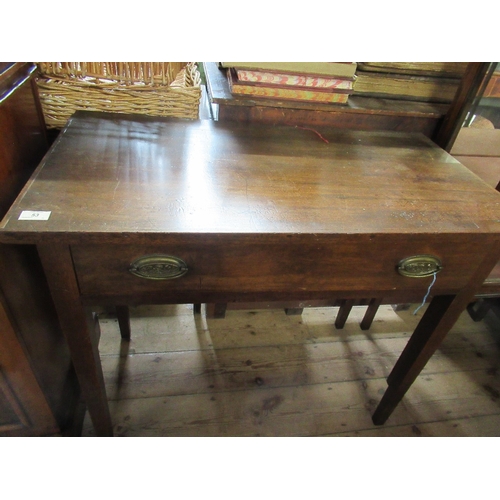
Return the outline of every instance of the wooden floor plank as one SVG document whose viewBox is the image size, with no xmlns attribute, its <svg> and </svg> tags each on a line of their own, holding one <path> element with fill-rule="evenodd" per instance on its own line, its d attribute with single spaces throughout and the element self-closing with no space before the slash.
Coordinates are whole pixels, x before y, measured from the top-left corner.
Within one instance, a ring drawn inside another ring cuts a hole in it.
<svg viewBox="0 0 500 500">
<path fill-rule="evenodd" d="M 495 436 L 500 434 L 499 319 L 490 317 L 479 323 L 473 322 L 466 314 L 462 316 L 384 427 L 374 427 L 370 417 L 386 387 L 385 379 L 404 346 L 419 317 L 412 314 L 412 309 L 397 312 L 389 306 L 382 307 L 371 330 L 363 333 L 358 326 L 366 308 L 354 308 L 343 331 L 334 329 L 335 308 L 313 308 L 304 310 L 302 316 L 288 316 L 282 311 L 229 311 L 225 320 L 206 320 L 203 315 L 193 315 L 191 306 L 155 306 L 132 309 L 132 341 L 121 343 L 116 321 L 109 315 L 101 315 L 102 338 L 100 348 L 111 412 L 116 435 L 123 436 L 322 436 Z M 92 427 L 87 417 L 83 435 L 93 436 Z"/>
<path fill-rule="evenodd" d="M 476 417 L 470 417 L 466 418 L 416 424 L 411 424 L 399 426 L 386 425 L 365 430 L 335 434 L 336 437 L 440 437 L 465 437 L 469 436 L 482 437 L 497 437 L 500 435 L 499 422 L 500 419 L 498 414 L 491 415 L 483 415 Z"/>
<path fill-rule="evenodd" d="M 371 381 L 338 383 L 217 393 L 213 394 L 188 394 L 179 396 L 146 398 L 110 401 L 116 435 L 131 436 L 321 436 L 332 435 L 346 431 L 373 431 L 371 415 L 385 386 L 385 381 L 379 379 Z M 390 418 L 386 426 L 419 426 L 424 423 L 477 417 L 483 415 L 496 415 L 500 422 L 499 379 L 492 380 L 481 372 L 475 373 L 473 378 L 459 372 L 435 375 L 418 380 Z"/>
<path fill-rule="evenodd" d="M 102 357 L 103 368 L 109 399 L 119 399 L 176 395 L 187 393 L 215 392 L 255 388 L 259 386 L 273 387 L 361 380 L 387 377 L 406 344 L 407 338 L 360 340 L 311 344 L 237 348 L 128 355 Z M 462 370 L 466 371 L 477 370 L 496 373 L 498 366 L 498 356 L 491 353 L 492 343 L 487 339 L 477 339 L 474 345 L 460 337 L 451 336 L 424 367 L 422 375 Z"/>
</svg>

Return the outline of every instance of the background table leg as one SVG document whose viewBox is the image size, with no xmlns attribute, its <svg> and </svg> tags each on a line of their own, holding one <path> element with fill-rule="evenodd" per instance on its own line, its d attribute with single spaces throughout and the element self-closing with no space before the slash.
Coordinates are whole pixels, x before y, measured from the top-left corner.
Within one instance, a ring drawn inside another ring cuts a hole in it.
<svg viewBox="0 0 500 500">
<path fill-rule="evenodd" d="M 121 336 L 123 340 L 131 340 L 131 334 L 130 317 L 129 310 L 128 306 L 117 306 L 115 308 Z"/>
<path fill-rule="evenodd" d="M 210 319 L 221 319 L 225 318 L 227 306 L 227 303 L 207 303 L 205 307 L 206 307 L 206 317 Z"/>
</svg>

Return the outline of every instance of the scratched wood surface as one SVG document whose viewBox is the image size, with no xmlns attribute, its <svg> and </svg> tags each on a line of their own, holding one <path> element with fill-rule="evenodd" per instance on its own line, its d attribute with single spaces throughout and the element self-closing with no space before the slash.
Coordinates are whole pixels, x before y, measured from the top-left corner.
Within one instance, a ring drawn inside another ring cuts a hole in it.
<svg viewBox="0 0 500 500">
<path fill-rule="evenodd" d="M 2 224 L 2 241 L 29 242 L 65 237 L 71 242 L 88 241 L 93 235 L 96 242 L 111 241 L 113 234 L 123 244 L 123 235 L 176 233 L 197 235 L 237 233 L 254 234 L 412 234 L 487 233 L 497 231 L 499 194 L 421 134 L 321 129 L 321 133 L 306 128 L 259 126 L 201 120 L 196 122 L 180 120 L 81 112 L 72 118 L 70 127 L 61 134 L 34 179 L 30 181 Z M 17 220 L 22 210 L 51 211 L 50 219 L 44 221 Z"/>
<path fill-rule="evenodd" d="M 500 436 L 499 319 L 492 314 L 480 323 L 474 323 L 465 312 L 384 427 L 374 427 L 370 417 L 386 386 L 386 378 L 422 313 L 413 316 L 414 304 L 409 310 L 396 312 L 389 306 L 381 307 L 370 332 L 361 331 L 359 325 L 365 307 L 356 307 L 343 330 L 335 330 L 333 323 L 337 308 L 307 308 L 301 316 L 286 316 L 282 310 L 260 310 L 228 311 L 226 319 L 207 320 L 202 314 L 194 316 L 190 305 L 172 306 L 143 306 L 132 309 L 132 341 L 121 344 L 116 320 L 112 314 L 104 313 L 100 316 L 102 334 L 100 349 L 115 435 L 128 437 L 137 436 Z M 91 437 L 94 432 L 87 416 L 82 435 Z"/>
</svg>

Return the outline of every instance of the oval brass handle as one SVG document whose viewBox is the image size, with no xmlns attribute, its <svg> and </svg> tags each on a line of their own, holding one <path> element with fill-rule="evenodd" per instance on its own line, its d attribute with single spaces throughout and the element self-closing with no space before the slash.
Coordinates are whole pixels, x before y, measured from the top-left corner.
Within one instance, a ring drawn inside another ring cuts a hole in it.
<svg viewBox="0 0 500 500">
<path fill-rule="evenodd" d="M 131 273 L 139 277 L 147 279 L 158 280 L 172 279 L 180 277 L 188 272 L 188 266 L 183 260 L 177 257 L 168 255 L 158 255 L 154 254 L 141 257 L 132 262 L 129 269 Z"/>
<path fill-rule="evenodd" d="M 397 267 L 399 274 L 408 277 L 418 278 L 431 276 L 441 271 L 442 269 L 441 261 L 437 257 L 430 255 L 416 255 L 404 259 L 400 261 Z"/>
</svg>

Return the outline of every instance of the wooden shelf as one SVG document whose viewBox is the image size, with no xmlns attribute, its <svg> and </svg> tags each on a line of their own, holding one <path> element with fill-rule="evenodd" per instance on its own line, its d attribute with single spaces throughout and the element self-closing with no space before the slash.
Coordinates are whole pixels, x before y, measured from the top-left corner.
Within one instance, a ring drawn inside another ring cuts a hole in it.
<svg viewBox="0 0 500 500">
<path fill-rule="evenodd" d="M 206 79 L 208 96 L 212 107 L 214 117 L 219 120 L 232 120 L 279 124 L 328 126 L 358 130 L 393 130 L 423 133 L 430 138 L 449 109 L 449 104 L 426 103 L 411 101 L 351 96 L 347 104 L 340 105 L 293 102 L 281 100 L 241 98 L 231 94 L 224 71 L 215 63 L 203 63 Z"/>
</svg>

